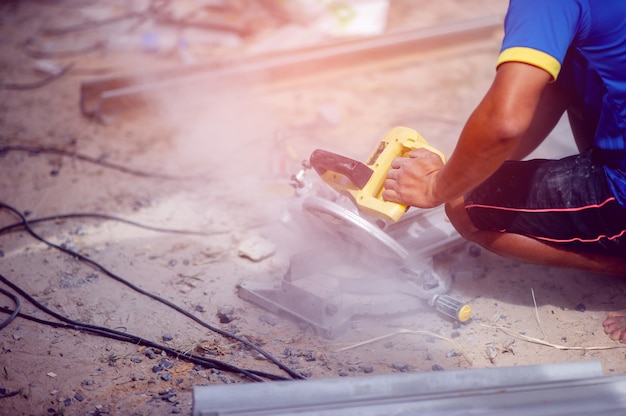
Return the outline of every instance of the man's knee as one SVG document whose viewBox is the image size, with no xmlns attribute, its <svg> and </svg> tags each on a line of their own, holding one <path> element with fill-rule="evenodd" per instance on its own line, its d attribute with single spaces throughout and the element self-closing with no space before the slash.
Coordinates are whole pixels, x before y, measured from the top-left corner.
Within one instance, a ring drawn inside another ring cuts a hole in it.
<svg viewBox="0 0 626 416">
<path fill-rule="evenodd" d="M 445 212 L 454 227 L 462 237 L 470 241 L 474 241 L 475 234 L 478 230 L 474 225 L 469 217 L 465 208 L 463 198 L 458 198 L 458 199 L 445 205 Z"/>
</svg>

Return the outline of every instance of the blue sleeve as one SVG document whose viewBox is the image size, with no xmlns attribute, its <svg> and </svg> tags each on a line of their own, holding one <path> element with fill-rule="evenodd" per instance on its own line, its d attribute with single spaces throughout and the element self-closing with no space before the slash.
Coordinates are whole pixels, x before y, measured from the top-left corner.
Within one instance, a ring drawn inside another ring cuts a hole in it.
<svg viewBox="0 0 626 416">
<path fill-rule="evenodd" d="M 510 0 L 509 8 L 505 20 L 505 34 L 498 64 L 510 61 L 516 61 L 528 63 L 542 68 L 550 72 L 555 79 L 563 62 L 568 49 L 577 36 L 584 30 L 583 17 L 586 13 L 585 0 Z"/>
</svg>

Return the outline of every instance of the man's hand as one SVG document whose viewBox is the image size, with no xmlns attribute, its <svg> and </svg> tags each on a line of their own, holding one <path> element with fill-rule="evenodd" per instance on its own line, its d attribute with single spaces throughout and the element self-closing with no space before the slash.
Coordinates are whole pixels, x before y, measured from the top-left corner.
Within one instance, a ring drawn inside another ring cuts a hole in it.
<svg viewBox="0 0 626 416">
<path fill-rule="evenodd" d="M 421 208 L 432 208 L 445 202 L 437 199 L 436 195 L 435 184 L 437 176 L 444 165 L 442 159 L 436 154 L 423 148 L 413 150 L 408 153 L 408 157 L 397 158 L 392 161 L 391 168 L 387 174 L 387 178 L 383 184 L 385 189 L 382 193 L 383 199 L 390 201 Z"/>
</svg>

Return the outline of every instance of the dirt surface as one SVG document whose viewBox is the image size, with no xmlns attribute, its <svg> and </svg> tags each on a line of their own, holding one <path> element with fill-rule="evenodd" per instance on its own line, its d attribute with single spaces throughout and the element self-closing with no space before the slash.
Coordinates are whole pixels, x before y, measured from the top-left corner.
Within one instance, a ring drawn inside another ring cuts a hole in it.
<svg viewBox="0 0 626 416">
<path fill-rule="evenodd" d="M 143 13 L 107 24 L 92 23 L 146 9 L 149 2 L 60 1 L 4 1 L 0 6 L 0 145 L 5 151 L 0 154 L 0 202 L 15 208 L 29 220 L 73 213 L 108 215 L 156 227 L 192 231 L 197 234 L 149 230 L 112 219 L 83 216 L 32 223 L 33 231 L 56 246 L 82 254 L 83 260 L 37 240 L 22 228 L 5 230 L 0 237 L 0 274 L 53 312 L 80 323 L 105 327 L 181 352 L 216 361 L 212 368 L 140 341 L 129 342 L 97 336 L 79 327 L 56 327 L 19 317 L 0 330 L 0 414 L 19 414 L 192 414 L 192 386 L 252 382 L 235 369 L 249 369 L 290 379 L 290 375 L 241 339 L 254 344 L 302 377 L 312 379 L 599 360 L 607 375 L 626 372 L 623 346 L 606 338 L 600 325 L 607 311 L 626 308 L 623 280 L 574 271 L 520 264 L 483 251 L 476 259 L 477 268 L 458 271 L 449 293 L 472 305 L 472 321 L 459 326 L 426 306 L 410 313 L 359 317 L 333 340 L 315 333 L 311 328 L 240 299 L 237 286 L 246 281 L 275 284 L 286 273 L 290 256 L 312 244 L 311 236 L 285 226 L 281 219 L 293 192 L 287 181 L 314 148 L 322 148 L 363 160 L 391 127 L 403 125 L 417 129 L 428 141 L 449 155 L 465 120 L 486 89 L 492 77 L 501 34 L 422 53 L 390 64 L 377 61 L 360 70 L 323 72 L 283 84 L 249 80 L 224 85 L 204 79 L 152 91 L 146 105 L 116 103 L 99 121 L 80 112 L 81 83 L 131 73 L 144 73 L 233 57 L 245 57 L 256 51 L 316 42 L 326 34 L 290 28 L 265 9 L 231 1 L 235 10 L 205 9 L 201 1 L 172 2 L 171 16 L 196 16 L 196 22 L 229 22 L 230 30 L 177 31 L 155 17 L 159 13 Z M 435 27 L 490 16 L 502 16 L 506 3 L 499 0 L 420 2 L 391 0 L 386 26 L 395 30 Z M 566 127 L 560 125 L 536 155 L 555 157 L 574 151 Z M 20 296 L 22 314 L 54 322 L 60 321 Z M 0 213 L 0 227 L 20 222 L 20 218 L 5 207 Z M 73 67 L 50 83 L 39 83 L 55 70 L 71 63 Z M 446 259 L 467 256 L 472 247 L 461 245 Z M 38 152 L 19 146 L 61 149 L 69 154 Z M 2 294 L 0 306 L 15 309 L 11 298 Z M 257 251 L 261 259 L 251 259 L 246 247 L 252 244 Z M 161 303 L 134 289 L 161 297 Z M 2 289 L 14 294 L 16 290 L 3 283 Z M 245 36 L 231 32 L 247 28 Z"/>
</svg>

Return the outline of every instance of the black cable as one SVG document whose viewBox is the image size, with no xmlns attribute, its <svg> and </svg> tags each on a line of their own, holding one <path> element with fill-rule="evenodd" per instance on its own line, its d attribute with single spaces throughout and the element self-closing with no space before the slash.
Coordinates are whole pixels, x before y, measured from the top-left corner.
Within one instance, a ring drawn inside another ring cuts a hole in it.
<svg viewBox="0 0 626 416">
<path fill-rule="evenodd" d="M 44 153 L 49 153 L 69 157 L 90 163 L 98 165 L 136 176 L 161 179 L 174 180 L 187 180 L 199 177 L 169 175 L 143 171 L 130 168 L 78 153 L 61 149 L 49 147 L 41 147 L 22 145 L 6 145 L 4 146 L 0 146 L 0 154 L 11 152 L 23 152 L 35 154 Z"/>
<path fill-rule="evenodd" d="M 36 224 L 51 221 L 79 218 L 91 218 L 116 221 L 151 231 L 174 234 L 205 236 L 210 236 L 228 233 L 231 231 L 230 230 L 207 232 L 165 228 L 146 225 L 119 217 L 105 214 L 93 213 L 70 213 L 31 219 L 28 220 L 29 224 Z M 24 223 L 20 221 L 0 228 L 0 236 L 4 233 L 24 228 Z"/>
<path fill-rule="evenodd" d="M 15 307 L 12 311 L 11 315 L 5 320 L 0 323 L 0 330 L 6 327 L 9 323 L 13 321 L 19 313 L 21 309 L 21 303 L 19 298 L 14 294 L 1 288 L 0 287 L 0 292 L 13 300 Z"/>
<path fill-rule="evenodd" d="M 84 30 L 93 29 L 98 26 L 102 26 L 117 23 L 125 20 L 145 17 L 144 16 L 144 12 L 133 12 L 100 20 L 94 20 L 68 26 L 56 28 L 46 28 L 42 30 L 42 33 L 46 35 L 61 35 Z"/>
<path fill-rule="evenodd" d="M 146 10 L 139 12 L 131 12 L 117 16 L 98 20 L 94 20 L 68 26 L 57 28 L 47 28 L 42 30 L 42 33 L 46 35 L 62 35 L 74 32 L 92 29 L 96 27 L 113 24 L 126 20 L 137 19 L 138 21 L 135 27 L 144 22 L 154 14 L 159 12 L 171 2 L 171 0 L 151 0 Z"/>
<path fill-rule="evenodd" d="M 195 21 L 183 18 L 175 18 L 169 15 L 163 15 L 155 18 L 155 23 L 172 26 L 180 29 L 185 28 L 194 28 L 211 31 L 220 31 L 234 33 L 243 37 L 248 36 L 252 33 L 252 28 L 248 25 L 238 25 L 222 21 L 205 22 L 201 21 Z"/>
<path fill-rule="evenodd" d="M 9 90 L 27 90 L 40 88 L 47 85 L 56 80 L 64 76 L 73 66 L 73 64 L 69 64 L 64 67 L 57 73 L 49 76 L 41 80 L 33 82 L 27 83 L 0 83 L 0 89 Z"/>
<path fill-rule="evenodd" d="M 98 41 L 90 45 L 80 48 L 72 50 L 52 51 L 47 51 L 36 49 L 33 47 L 34 39 L 29 37 L 21 46 L 21 48 L 26 55 L 32 58 L 39 59 L 57 59 L 75 57 L 100 50 L 104 48 L 104 42 Z"/>
<path fill-rule="evenodd" d="M 161 13 L 161 10 L 165 9 L 169 5 L 172 0 L 151 0 L 147 8 L 137 20 L 127 31 L 127 33 L 132 33 L 139 27 L 152 17 Z"/>
<path fill-rule="evenodd" d="M 87 257 L 76 252 L 50 242 L 38 234 L 31 228 L 27 219 L 16 209 L 6 204 L 0 202 L 0 208 L 4 208 L 13 213 L 20 218 L 26 231 L 35 239 L 49 246 L 72 256 L 86 263 L 99 270 L 108 276 L 137 292 L 167 306 L 191 319 L 206 328 L 223 336 L 237 341 L 258 352 L 291 376 L 296 379 L 304 379 L 304 377 L 288 367 L 271 355 L 253 343 L 244 338 L 238 336 L 229 332 L 213 326 L 207 323 L 174 303 L 147 291 L 126 280 L 112 272 L 97 262 Z"/>
<path fill-rule="evenodd" d="M 18 391 L 7 392 L 2 394 L 0 394 L 0 399 L 11 397 L 20 394 L 20 393 L 19 389 Z"/>
<path fill-rule="evenodd" d="M 255 381 L 264 381 L 259 377 L 263 377 L 274 380 L 286 380 L 284 377 L 254 370 L 247 370 L 216 360 L 204 357 L 201 357 L 159 344 L 138 336 L 108 328 L 99 326 L 81 323 L 54 312 L 36 300 L 21 288 L 0 274 L 0 280 L 17 292 L 37 308 L 59 320 L 65 323 L 52 322 L 14 311 L 15 315 L 34 322 L 58 328 L 77 330 L 108 338 L 143 346 L 159 349 L 164 351 L 169 354 L 178 358 L 182 358 L 193 363 L 218 369 L 223 371 L 227 371 L 244 375 Z M 0 307 L 0 312 L 8 313 L 10 310 L 6 308 Z"/>
</svg>

